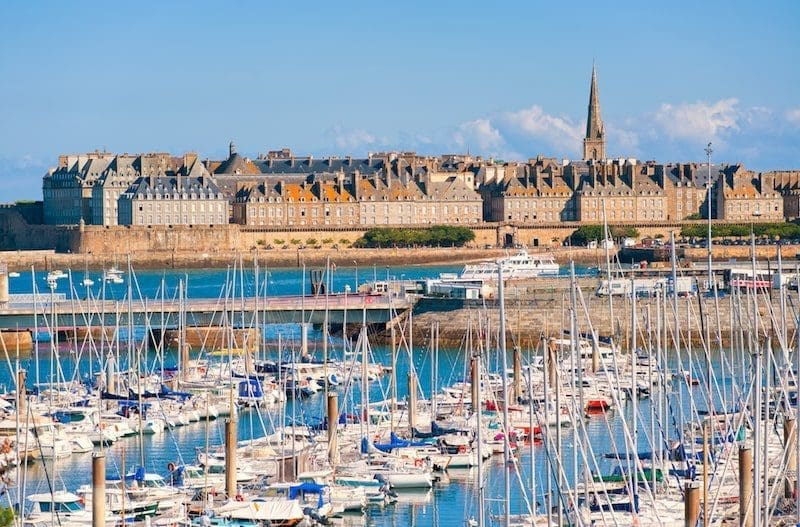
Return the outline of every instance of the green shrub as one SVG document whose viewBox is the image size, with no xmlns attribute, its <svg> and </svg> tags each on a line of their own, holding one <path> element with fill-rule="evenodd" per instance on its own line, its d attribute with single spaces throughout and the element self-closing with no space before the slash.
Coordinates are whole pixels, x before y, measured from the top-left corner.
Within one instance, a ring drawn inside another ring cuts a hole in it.
<svg viewBox="0 0 800 527">
<path fill-rule="evenodd" d="M 2 507 L 0 510 L 0 527 L 9 527 L 14 524 L 15 515 L 14 510 L 10 507 Z"/>
<path fill-rule="evenodd" d="M 274 241 L 275 245 L 285 245 L 285 240 L 281 239 L 275 239 Z"/>
<path fill-rule="evenodd" d="M 322 239 L 321 243 L 325 245 L 328 245 L 333 243 L 333 239 L 331 238 L 326 238 Z"/>
<path fill-rule="evenodd" d="M 290 244 L 295 245 L 300 245 L 302 240 L 294 238 L 290 240 Z"/>
<path fill-rule="evenodd" d="M 758 237 L 764 236 L 786 238 L 800 238 L 800 225 L 793 223 L 755 223 L 751 225 L 733 224 L 712 224 L 711 229 L 711 234 L 712 238 L 728 237 L 749 237 L 752 228 L 753 234 Z M 685 237 L 706 238 L 708 235 L 708 228 L 707 224 L 697 224 L 695 225 L 686 225 L 681 228 L 681 236 Z"/>
<path fill-rule="evenodd" d="M 426 228 L 374 228 L 369 230 L 360 238 L 353 243 L 353 247 L 382 247 L 405 246 L 435 246 L 460 247 L 474 240 L 475 236 L 474 232 L 467 227 L 438 225 Z"/>
<path fill-rule="evenodd" d="M 570 239 L 571 245 L 575 246 L 586 245 L 592 241 L 600 241 L 604 239 L 604 227 L 601 225 L 583 225 L 577 229 L 571 234 Z M 637 238 L 639 234 L 638 230 L 634 227 L 630 226 L 608 226 L 611 239 L 632 238 Z"/>
</svg>

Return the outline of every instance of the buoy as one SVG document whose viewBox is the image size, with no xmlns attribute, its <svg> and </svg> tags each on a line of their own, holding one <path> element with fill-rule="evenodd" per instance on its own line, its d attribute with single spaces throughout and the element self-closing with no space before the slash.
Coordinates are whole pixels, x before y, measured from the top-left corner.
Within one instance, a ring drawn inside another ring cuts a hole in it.
<svg viewBox="0 0 800 527">
<path fill-rule="evenodd" d="M 460 445 L 458 449 L 458 453 L 461 454 L 465 454 L 467 451 L 467 449 L 465 445 Z"/>
<path fill-rule="evenodd" d="M 417 459 L 415 459 L 414 465 L 415 467 L 420 468 L 423 466 L 423 460 L 419 458 Z"/>
</svg>

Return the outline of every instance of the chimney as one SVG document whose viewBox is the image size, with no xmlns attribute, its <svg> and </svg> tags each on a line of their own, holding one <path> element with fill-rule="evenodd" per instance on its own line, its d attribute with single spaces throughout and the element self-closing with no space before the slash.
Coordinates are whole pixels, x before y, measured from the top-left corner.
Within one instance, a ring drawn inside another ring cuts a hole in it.
<svg viewBox="0 0 800 527">
<path fill-rule="evenodd" d="M 234 156 L 237 152 L 237 150 L 234 142 L 232 140 L 229 144 L 229 157 L 230 157 Z"/>
<path fill-rule="evenodd" d="M 313 161 L 313 157 L 314 156 L 310 155 L 308 157 L 308 166 L 310 167 L 312 165 Z"/>
</svg>

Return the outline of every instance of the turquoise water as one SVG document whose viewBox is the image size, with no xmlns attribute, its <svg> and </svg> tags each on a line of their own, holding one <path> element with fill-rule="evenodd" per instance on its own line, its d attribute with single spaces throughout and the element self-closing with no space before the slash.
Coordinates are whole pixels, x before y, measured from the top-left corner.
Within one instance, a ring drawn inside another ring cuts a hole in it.
<svg viewBox="0 0 800 527">
<path fill-rule="evenodd" d="M 393 525 L 448 526 L 464 525 L 464 518 L 477 515 L 477 469 L 450 473 L 429 493 L 402 493 L 399 503 L 386 507 L 369 509 L 368 525 L 385 526 Z M 134 467 L 143 455 L 147 470 L 166 475 L 168 462 L 193 462 L 198 448 L 204 448 L 207 429 L 211 445 L 222 443 L 223 420 L 206 423 L 196 423 L 154 436 L 144 436 L 144 451 L 139 451 L 137 438 L 123 439 L 108 449 L 109 472 L 119 471 L 124 453 L 126 467 Z M 217 269 L 186 271 L 145 271 L 136 273 L 136 282 L 144 296 L 155 297 L 163 280 L 167 285 L 167 297 L 181 279 L 187 283 L 189 297 L 218 297 L 230 271 Z M 90 454 L 84 454 L 57 461 L 55 467 L 38 462 L 29 469 L 28 493 L 47 491 L 50 482 L 56 488 L 74 489 L 90 481 Z M 503 470 L 512 470 L 512 512 L 526 512 L 520 486 L 530 495 L 530 447 L 526 445 L 519 456 L 519 471 L 505 467 L 498 456 L 489 461 L 485 495 L 498 500 L 502 495 Z M 586 433 L 577 437 L 589 437 L 596 455 L 613 450 L 626 450 L 620 424 L 623 416 L 630 421 L 633 405 L 629 401 L 621 408 L 604 416 L 596 416 L 586 421 Z M 400 380 L 397 392 L 400 397 L 407 395 L 404 379 L 412 360 L 424 391 L 429 391 L 431 384 L 431 363 L 428 342 L 416 342 L 411 357 L 405 350 L 399 353 L 397 375 Z M 437 385 L 442 386 L 466 377 L 464 349 L 441 350 Z M 281 418 L 276 412 L 259 414 L 254 410 L 244 410 L 240 416 L 239 437 L 243 439 L 264 435 Z M 273 295 L 299 293 L 302 289 L 302 271 L 298 269 L 276 269 L 269 271 L 267 293 Z M 440 272 L 457 272 L 461 266 L 389 267 L 389 277 L 413 279 L 437 276 Z M 321 417 L 323 400 L 321 394 L 287 407 L 287 415 L 295 414 L 300 421 L 314 422 Z M 31 384 L 37 357 L 40 380 L 49 380 L 53 356 L 48 345 L 43 345 L 35 356 L 21 359 L 21 367 L 28 369 Z M 67 344 L 61 344 L 58 354 L 65 377 L 85 376 L 90 368 L 87 361 L 76 364 L 76 355 Z M 534 446 L 537 500 L 542 507 L 545 503 L 546 481 L 545 449 L 540 443 Z M 573 460 L 576 434 L 572 428 L 564 428 L 561 454 L 564 461 L 563 469 L 568 480 L 574 480 Z M 279 332 L 290 349 L 299 347 L 299 331 L 296 325 L 287 324 L 269 329 L 274 333 Z M 339 267 L 333 276 L 334 289 L 343 289 L 345 284 L 356 287 L 355 269 Z M 649 400 L 639 402 L 641 445 L 650 433 Z M 12 293 L 29 293 L 35 288 L 28 272 L 10 282 Z M 359 268 L 358 282 L 386 277 L 387 268 Z M 388 396 L 389 377 L 371 386 L 370 398 L 374 400 Z M 373 360 L 388 365 L 390 361 L 389 350 L 378 346 L 373 349 Z M 253 273 L 245 271 L 244 290 L 247 295 L 255 289 Z M 10 371 L 4 361 L 0 369 L 0 383 L 10 384 Z M 487 506 L 490 513 L 501 514 L 501 501 L 490 501 Z M 331 355 L 341 358 L 343 342 L 335 339 Z M 310 335 L 312 352 L 318 348 L 320 333 L 313 330 Z M 110 294 L 125 296 L 126 285 L 110 287 Z M 59 280 L 59 292 L 69 293 L 68 279 Z M 38 289 L 45 283 L 43 273 L 37 273 L 35 279 Z M 357 386 L 348 400 L 361 401 Z M 495 352 L 490 364 L 498 371 L 499 358 Z M 171 351 L 164 361 L 174 365 L 176 358 Z M 267 351 L 272 358 L 278 358 L 274 346 Z M 601 467 L 610 472 L 610 463 L 600 461 Z M 80 272 L 73 278 L 76 283 L 84 278 Z M 725 386 L 730 386 L 729 380 L 721 379 Z M 89 273 L 99 283 L 97 273 Z M 643 445 L 639 450 L 651 450 Z"/>
</svg>

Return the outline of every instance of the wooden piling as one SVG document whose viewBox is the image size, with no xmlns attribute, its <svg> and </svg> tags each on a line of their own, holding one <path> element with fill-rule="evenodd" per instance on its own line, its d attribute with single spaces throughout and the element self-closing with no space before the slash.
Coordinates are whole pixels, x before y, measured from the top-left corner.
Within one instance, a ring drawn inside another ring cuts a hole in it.
<svg viewBox="0 0 800 527">
<path fill-rule="evenodd" d="M 752 527 L 753 523 L 753 455 L 751 447 L 742 445 L 739 449 L 738 457 L 739 471 L 739 509 L 740 513 L 739 524 L 740 527 Z"/>
<path fill-rule="evenodd" d="M 92 462 L 92 527 L 105 527 L 105 507 L 106 503 L 105 490 L 106 470 L 105 455 L 102 451 L 93 453 Z"/>
</svg>

